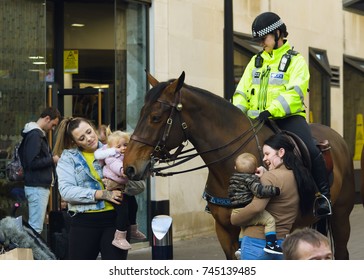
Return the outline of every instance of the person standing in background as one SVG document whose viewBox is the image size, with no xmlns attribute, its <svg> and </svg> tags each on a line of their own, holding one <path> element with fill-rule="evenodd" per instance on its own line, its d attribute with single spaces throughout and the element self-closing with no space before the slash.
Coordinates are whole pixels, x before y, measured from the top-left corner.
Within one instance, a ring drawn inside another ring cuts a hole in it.
<svg viewBox="0 0 364 280">
<path fill-rule="evenodd" d="M 30 122 L 25 125 L 22 134 L 23 139 L 19 149 L 19 154 L 24 171 L 24 188 L 25 194 L 28 204 L 29 217 L 28 222 L 31 227 L 37 232 L 41 234 L 43 230 L 43 226 L 50 194 L 50 187 L 53 185 L 55 177 L 55 166 L 60 158 L 56 155 L 53 156 L 47 139 L 47 133 L 55 128 L 59 124 L 61 117 L 60 112 L 55 108 L 51 107 L 47 107 L 41 114 L 39 118 L 36 122 Z"/>
</svg>

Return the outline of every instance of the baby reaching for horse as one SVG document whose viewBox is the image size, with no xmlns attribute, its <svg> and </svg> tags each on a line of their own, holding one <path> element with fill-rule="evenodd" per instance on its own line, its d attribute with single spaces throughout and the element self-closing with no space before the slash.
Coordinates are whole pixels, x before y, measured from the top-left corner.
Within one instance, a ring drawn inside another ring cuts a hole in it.
<svg viewBox="0 0 364 280">
<path fill-rule="evenodd" d="M 236 158 L 235 163 L 235 170 L 238 171 L 231 176 L 229 183 L 228 193 L 233 207 L 238 208 L 244 207 L 252 201 L 253 197 L 264 198 L 277 196 L 281 193 L 279 188 L 271 185 L 265 186 L 260 183 L 260 178 L 256 175 L 257 169 L 257 159 L 253 154 L 247 153 L 243 153 Z M 275 219 L 268 211 L 264 210 L 253 218 L 248 225 L 263 225 L 265 228 L 266 245 L 263 250 L 269 253 L 276 254 L 282 254 L 282 248 L 278 245 L 277 241 L 275 223 Z M 239 250 L 236 255 L 239 259 Z"/>
</svg>

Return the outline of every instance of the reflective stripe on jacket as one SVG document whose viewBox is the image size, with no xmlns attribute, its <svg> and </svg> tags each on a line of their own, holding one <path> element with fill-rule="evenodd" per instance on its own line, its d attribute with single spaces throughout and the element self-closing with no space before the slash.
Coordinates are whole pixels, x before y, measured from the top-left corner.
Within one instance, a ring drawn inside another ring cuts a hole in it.
<svg viewBox="0 0 364 280">
<path fill-rule="evenodd" d="M 291 56 L 290 64 L 286 72 L 279 71 L 278 69 L 282 56 L 286 54 L 291 47 L 287 41 L 278 49 L 274 49 L 271 55 L 264 51 L 261 54 L 263 61 L 262 67 L 259 68 L 255 67 L 255 59 L 257 55 L 253 56 L 246 68 L 233 96 L 233 104 L 238 107 L 251 118 L 256 118 L 261 111 L 268 110 L 271 114 L 273 118 L 283 118 L 292 115 L 299 115 L 306 117 L 304 101 L 308 89 L 310 76 L 308 68 L 303 56 L 299 53 Z"/>
</svg>

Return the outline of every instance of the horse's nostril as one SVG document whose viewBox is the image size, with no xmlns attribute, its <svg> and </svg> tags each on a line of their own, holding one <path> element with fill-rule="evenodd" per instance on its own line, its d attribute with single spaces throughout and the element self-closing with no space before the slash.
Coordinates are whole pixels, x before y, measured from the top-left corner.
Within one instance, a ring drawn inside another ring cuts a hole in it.
<svg viewBox="0 0 364 280">
<path fill-rule="evenodd" d="M 133 167 L 132 166 L 128 166 L 125 171 L 126 176 L 130 179 L 132 179 L 134 177 L 135 173 L 135 171 Z"/>
</svg>

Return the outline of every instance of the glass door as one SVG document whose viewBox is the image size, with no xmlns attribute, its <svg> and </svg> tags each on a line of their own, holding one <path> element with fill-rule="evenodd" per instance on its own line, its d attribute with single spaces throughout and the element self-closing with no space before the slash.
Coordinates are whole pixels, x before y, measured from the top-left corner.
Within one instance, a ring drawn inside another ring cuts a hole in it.
<svg viewBox="0 0 364 280">
<path fill-rule="evenodd" d="M 114 1 L 63 1 L 63 24 L 62 35 L 63 48 L 60 52 L 63 57 L 63 85 L 59 91 L 59 96 L 58 101 L 61 106 L 64 116 L 79 116 L 84 117 L 93 121 L 96 127 L 102 124 L 110 125 L 113 131 L 115 127 L 112 116 L 114 95 L 115 63 L 114 15 Z"/>
</svg>

